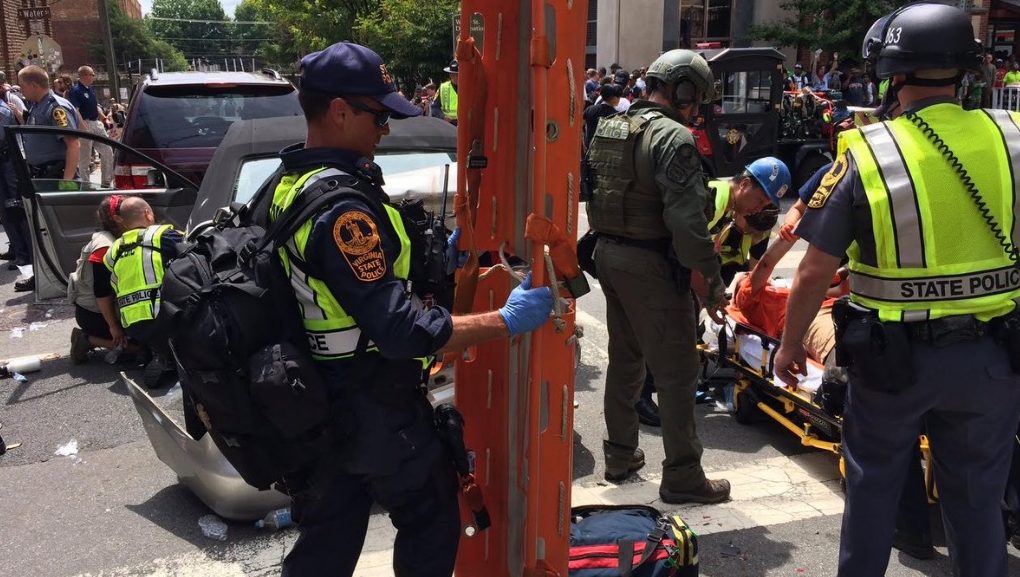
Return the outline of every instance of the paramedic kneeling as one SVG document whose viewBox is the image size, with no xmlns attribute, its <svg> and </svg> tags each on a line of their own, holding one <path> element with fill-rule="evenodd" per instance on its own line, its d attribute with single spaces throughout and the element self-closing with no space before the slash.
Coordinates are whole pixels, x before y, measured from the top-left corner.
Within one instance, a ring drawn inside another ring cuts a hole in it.
<svg viewBox="0 0 1020 577">
<path fill-rule="evenodd" d="M 121 323 L 128 337 L 147 346 L 154 354 L 145 369 L 144 383 L 150 388 L 158 387 L 160 375 L 173 364 L 169 362 L 170 352 L 165 337 L 157 336 L 155 320 L 160 310 L 160 295 L 166 265 L 179 254 L 177 246 L 183 239 L 183 235 L 169 224 L 157 225 L 152 208 L 143 198 L 133 196 L 113 195 L 105 202 L 111 219 L 123 232 L 104 255 L 103 262 L 110 277 L 95 278 L 95 294 L 99 297 L 114 294 Z"/>
<path fill-rule="evenodd" d="M 452 459 L 435 430 L 433 410 L 422 388 L 431 356 L 462 349 L 488 339 L 503 338 L 534 330 L 548 320 L 554 297 L 549 287 L 531 288 L 529 279 L 513 291 L 502 310 L 454 318 L 441 306 L 429 306 L 409 291 L 411 268 L 412 227 L 407 226 L 382 189 L 381 171 L 372 161 L 379 140 L 389 132 L 389 120 L 417 116 L 421 111 L 396 92 L 382 59 L 370 49 L 350 43 L 338 43 L 302 59 L 299 98 L 308 127 L 307 141 L 282 151 L 283 170 L 268 212 L 272 221 L 320 181 L 350 190 L 307 221 L 279 252 L 296 295 L 314 355 L 347 435 L 337 449 L 338 470 L 318 498 L 299 494 L 294 500 L 294 514 L 301 534 L 284 561 L 283 576 L 352 576 L 361 551 L 374 502 L 387 511 L 397 531 L 393 564 L 396 577 L 449 577 L 453 571 L 460 531 L 457 476 Z"/>
<path fill-rule="evenodd" d="M 905 112 L 896 119 L 845 132 L 847 151 L 838 157 L 811 200 L 797 232 L 811 244 L 799 268 L 789 300 L 786 331 L 775 360 L 777 376 L 792 387 L 805 364 L 802 337 L 843 254 L 848 250 L 851 286 L 850 302 L 836 304 L 837 353 L 850 375 L 843 434 L 847 486 L 838 575 L 845 577 L 883 576 L 887 567 L 898 500 L 918 433 L 924 426 L 930 439 L 954 576 L 1005 576 L 1008 568 L 1001 505 L 1020 411 L 1020 344 L 1014 298 L 1020 297 L 1020 283 L 1012 273 L 1015 247 L 1005 235 L 1016 227 L 1012 176 L 1020 169 L 1020 114 L 989 110 L 964 111 L 954 99 L 955 86 L 963 70 L 978 66 L 981 54 L 967 15 L 952 6 L 919 2 L 900 9 L 871 29 L 880 31 L 865 41 L 865 59 L 875 57 L 878 76 L 891 79 L 888 98 L 897 99 Z M 975 204 L 980 201 L 989 213 L 987 223 Z"/>
</svg>

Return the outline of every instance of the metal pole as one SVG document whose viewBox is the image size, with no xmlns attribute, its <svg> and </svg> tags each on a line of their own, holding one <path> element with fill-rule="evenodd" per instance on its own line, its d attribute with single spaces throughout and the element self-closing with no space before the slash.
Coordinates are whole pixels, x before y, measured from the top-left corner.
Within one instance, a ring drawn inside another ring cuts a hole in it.
<svg viewBox="0 0 1020 577">
<path fill-rule="evenodd" d="M 98 0 L 98 8 L 100 20 L 101 33 L 103 37 L 109 86 L 115 101 L 120 103 L 119 78 L 119 74 L 116 65 L 107 0 Z"/>
</svg>

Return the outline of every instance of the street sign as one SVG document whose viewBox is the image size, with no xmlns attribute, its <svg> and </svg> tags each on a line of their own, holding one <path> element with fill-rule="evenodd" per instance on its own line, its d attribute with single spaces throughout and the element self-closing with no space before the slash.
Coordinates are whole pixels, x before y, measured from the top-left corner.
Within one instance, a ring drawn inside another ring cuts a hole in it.
<svg viewBox="0 0 1020 577">
<path fill-rule="evenodd" d="M 481 52 L 483 51 L 484 35 L 484 17 L 478 13 L 471 14 L 470 25 L 470 36 L 474 38 L 476 47 Z M 461 30 L 461 23 L 460 14 L 455 14 L 452 16 L 453 48 L 456 57 L 456 48 Z"/>
<path fill-rule="evenodd" d="M 51 16 L 50 7 L 39 7 L 37 8 L 20 8 L 16 11 L 19 19 L 32 21 L 33 20 L 48 20 Z"/>
</svg>

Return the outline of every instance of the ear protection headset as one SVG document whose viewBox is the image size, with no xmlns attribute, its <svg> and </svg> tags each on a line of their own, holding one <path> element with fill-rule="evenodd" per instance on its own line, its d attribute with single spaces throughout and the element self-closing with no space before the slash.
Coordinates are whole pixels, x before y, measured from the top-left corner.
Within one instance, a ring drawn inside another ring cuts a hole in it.
<svg viewBox="0 0 1020 577">
<path fill-rule="evenodd" d="M 673 100 L 672 104 L 676 107 L 690 105 L 698 100 L 697 88 L 691 80 L 685 78 L 678 81 L 675 85 L 673 93 Z"/>
</svg>

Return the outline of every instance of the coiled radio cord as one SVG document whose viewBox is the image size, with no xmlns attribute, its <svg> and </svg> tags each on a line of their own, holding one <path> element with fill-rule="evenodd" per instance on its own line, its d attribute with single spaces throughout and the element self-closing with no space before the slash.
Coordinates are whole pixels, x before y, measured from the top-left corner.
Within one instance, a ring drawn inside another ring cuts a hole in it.
<svg viewBox="0 0 1020 577">
<path fill-rule="evenodd" d="M 1017 248 L 1004 233 L 1002 229 L 994 217 L 969 174 L 958 158 L 933 128 L 916 113 L 909 112 L 903 115 L 919 128 L 922 132 L 948 162 L 961 181 L 981 216 L 1007 255 L 1015 265 L 1020 265 L 1020 257 L 1017 252 Z"/>
</svg>

